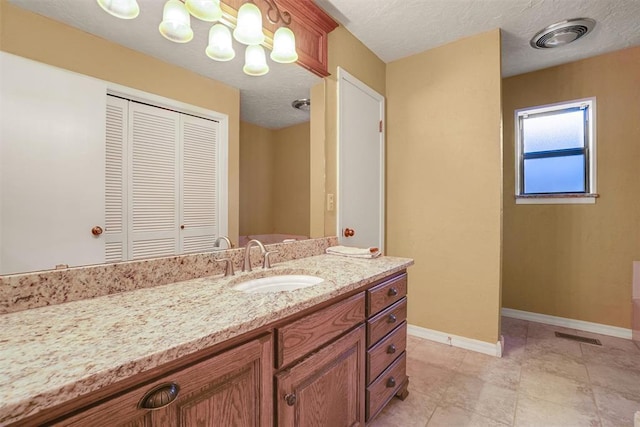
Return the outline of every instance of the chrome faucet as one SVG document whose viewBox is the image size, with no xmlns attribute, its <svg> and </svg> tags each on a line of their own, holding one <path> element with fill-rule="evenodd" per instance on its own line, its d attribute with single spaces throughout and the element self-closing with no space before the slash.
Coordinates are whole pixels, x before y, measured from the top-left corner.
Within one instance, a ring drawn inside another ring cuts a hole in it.
<svg viewBox="0 0 640 427">
<path fill-rule="evenodd" d="M 215 240 L 214 244 L 214 248 L 220 248 L 220 244 L 222 240 L 223 241 L 226 242 L 227 246 L 226 250 L 227 249 L 231 249 L 232 248 L 232 244 L 230 240 L 227 236 L 220 236 Z"/>
<path fill-rule="evenodd" d="M 251 265 L 250 252 L 251 247 L 255 244 L 259 247 L 261 251 L 261 255 L 265 255 L 267 252 L 263 244 L 259 240 L 253 239 L 246 243 L 244 259 L 243 271 L 248 272 L 252 271 Z"/>
</svg>

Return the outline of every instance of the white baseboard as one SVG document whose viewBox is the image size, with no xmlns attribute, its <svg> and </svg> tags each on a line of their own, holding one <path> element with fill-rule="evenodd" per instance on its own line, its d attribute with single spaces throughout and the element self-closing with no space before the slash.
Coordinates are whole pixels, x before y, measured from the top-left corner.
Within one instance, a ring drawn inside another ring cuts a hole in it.
<svg viewBox="0 0 640 427">
<path fill-rule="evenodd" d="M 459 336 L 408 324 L 408 334 L 418 337 L 441 343 L 474 351 L 493 356 L 502 357 L 503 341 L 502 336 L 500 341 L 495 344 Z"/>
<path fill-rule="evenodd" d="M 502 308 L 501 311 L 502 316 L 557 326 L 605 335 L 627 339 L 632 339 L 632 330 L 624 328 L 602 324 L 566 318 L 536 313 L 507 308 Z"/>
</svg>

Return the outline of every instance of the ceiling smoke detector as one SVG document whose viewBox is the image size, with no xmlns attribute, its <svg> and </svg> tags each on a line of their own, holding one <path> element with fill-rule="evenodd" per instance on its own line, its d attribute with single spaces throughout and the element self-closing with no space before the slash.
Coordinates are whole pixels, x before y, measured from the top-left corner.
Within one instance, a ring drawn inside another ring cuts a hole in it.
<svg viewBox="0 0 640 427">
<path fill-rule="evenodd" d="M 310 111 L 310 103 L 311 103 L 310 99 L 297 99 L 292 102 L 292 107 L 303 111 Z"/>
<path fill-rule="evenodd" d="M 559 47 L 570 43 L 584 36 L 595 27 L 596 21 L 589 18 L 576 18 L 559 22 L 551 25 L 538 32 L 530 41 L 530 45 L 537 49 L 542 49 Z"/>
</svg>

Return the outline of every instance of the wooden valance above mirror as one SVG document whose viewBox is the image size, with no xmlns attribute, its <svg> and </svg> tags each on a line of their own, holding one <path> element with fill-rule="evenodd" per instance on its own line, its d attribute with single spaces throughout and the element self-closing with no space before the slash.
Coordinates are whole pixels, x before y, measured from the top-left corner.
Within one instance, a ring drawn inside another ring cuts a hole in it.
<svg viewBox="0 0 640 427">
<path fill-rule="evenodd" d="M 339 24 L 325 12 L 310 0 L 269 0 L 276 3 L 281 12 L 288 12 L 291 16 L 291 23 L 287 26 L 294 32 L 296 39 L 296 46 L 299 57 L 297 63 L 320 77 L 325 77 L 329 75 L 327 50 L 328 46 L 328 34 L 336 28 Z M 254 3 L 261 9 L 266 39 L 264 43 L 268 48 L 272 48 L 273 33 L 284 23 L 280 22 L 273 24 L 267 18 L 270 5 L 266 0 L 254 0 Z M 223 18 L 235 24 L 238 9 L 244 4 L 247 0 L 222 0 L 221 5 L 223 12 Z"/>
</svg>

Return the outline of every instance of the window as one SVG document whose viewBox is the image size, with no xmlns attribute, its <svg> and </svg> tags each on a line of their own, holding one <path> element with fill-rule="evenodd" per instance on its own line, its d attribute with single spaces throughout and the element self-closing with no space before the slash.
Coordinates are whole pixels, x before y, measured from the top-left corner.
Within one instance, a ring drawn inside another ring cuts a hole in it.
<svg viewBox="0 0 640 427">
<path fill-rule="evenodd" d="M 516 110 L 516 203 L 593 203 L 596 197 L 595 190 L 595 98 L 579 100 L 539 107 Z"/>
</svg>

